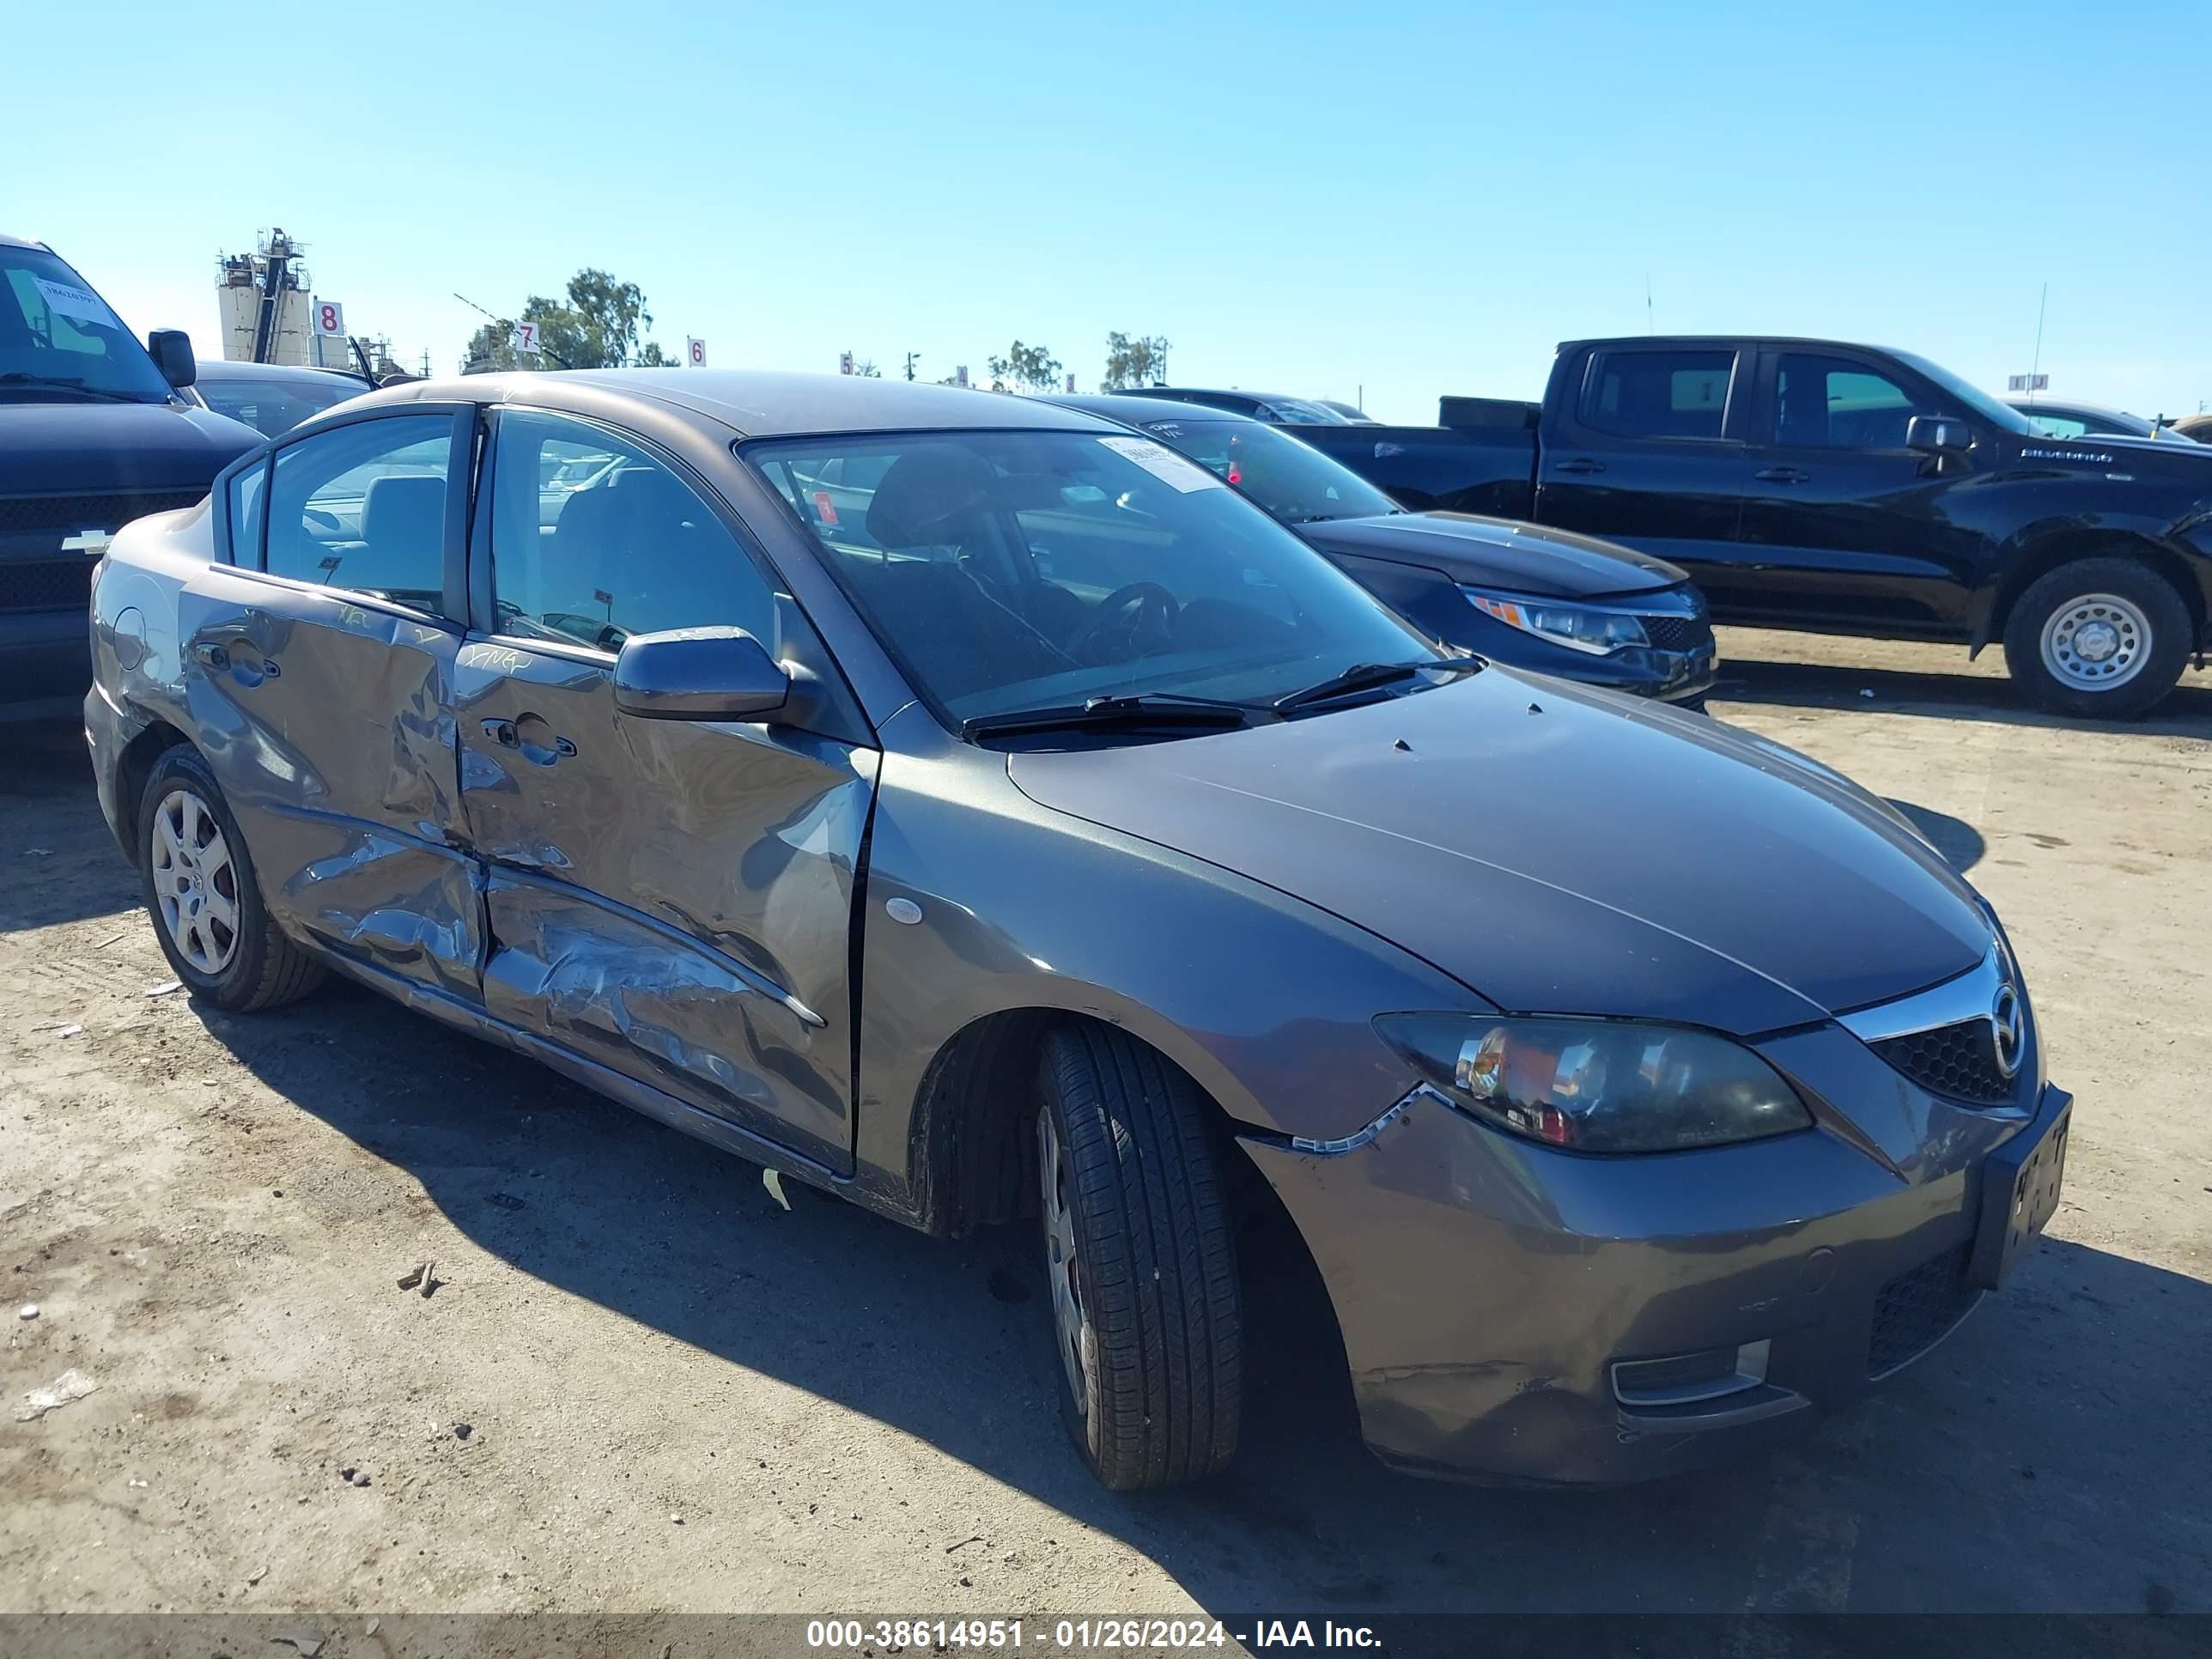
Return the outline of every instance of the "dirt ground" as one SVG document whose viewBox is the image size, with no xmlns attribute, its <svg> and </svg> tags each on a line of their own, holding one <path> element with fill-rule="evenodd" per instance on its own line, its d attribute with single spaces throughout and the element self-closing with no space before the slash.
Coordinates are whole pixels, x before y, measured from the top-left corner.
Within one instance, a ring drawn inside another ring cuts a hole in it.
<svg viewBox="0 0 2212 1659">
<path fill-rule="evenodd" d="M 1439 1486 L 1385 1474 L 1360 1449 L 1344 1389 L 1287 1309 L 1261 1316 L 1246 1447 L 1233 1476 L 1203 1488 L 1132 1500 L 1099 1492 L 1061 1440 L 1025 1237 L 935 1244 L 834 1201 L 773 1202 L 755 1171 L 494 1049 L 343 986 L 283 1013 L 238 1020 L 149 988 L 168 978 L 129 870 L 101 826 L 76 733 L 7 732 L 0 783 L 0 1611 L 675 1609 L 976 1615 L 1259 1609 L 2212 1611 L 2212 1132 L 2204 1112 L 2212 1066 L 2212 675 L 2198 673 L 2152 722 L 2100 730 L 2027 714 L 1991 665 L 1949 652 L 1730 632 L 1718 714 L 1802 749 L 1903 804 L 2008 918 L 2047 1035 L 2053 1077 L 2079 1097 L 2065 1201 L 2039 1254 L 1946 1346 L 1793 1453 L 1650 1487 L 1585 1495 Z M 98 1391 L 27 1422 L 26 1395 L 74 1368 Z M 428 1259 L 437 1285 L 428 1299 L 394 1281 Z"/>
</svg>

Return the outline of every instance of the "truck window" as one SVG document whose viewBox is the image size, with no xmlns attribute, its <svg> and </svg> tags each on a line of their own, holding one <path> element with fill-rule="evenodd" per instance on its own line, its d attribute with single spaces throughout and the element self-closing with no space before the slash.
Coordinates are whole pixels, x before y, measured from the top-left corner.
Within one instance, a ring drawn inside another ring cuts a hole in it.
<svg viewBox="0 0 2212 1659">
<path fill-rule="evenodd" d="M 1779 356 L 1776 386 L 1776 442 L 1785 446 L 1864 449 L 1900 449 L 1905 447 L 1907 426 L 1914 414 L 1933 414 L 1890 379 L 1850 360 L 1801 353 L 1786 353 Z"/>
<path fill-rule="evenodd" d="M 1593 430 L 1630 438 L 1720 438 L 1736 355 L 1729 349 L 1608 349 L 1595 354 L 1586 378 L 1579 422 Z"/>
</svg>

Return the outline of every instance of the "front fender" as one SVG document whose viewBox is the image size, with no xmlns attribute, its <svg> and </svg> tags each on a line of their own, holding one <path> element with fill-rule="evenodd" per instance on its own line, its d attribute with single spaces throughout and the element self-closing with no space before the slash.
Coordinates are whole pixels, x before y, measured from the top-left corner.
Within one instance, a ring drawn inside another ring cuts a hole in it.
<svg viewBox="0 0 2212 1659">
<path fill-rule="evenodd" d="M 2027 510 L 2008 532 L 1996 539 L 1991 559 L 1970 604 L 1970 644 L 1978 652 L 1996 638 L 2021 592 L 2046 573 L 2076 558 L 2122 556 L 2139 559 L 2177 583 L 2201 631 L 2212 614 L 2212 496 L 2159 479 L 2125 483 L 2060 473 L 2021 481 L 2015 503 Z"/>
<path fill-rule="evenodd" d="M 884 730 L 887 741 L 860 909 L 860 1012 L 856 1164 L 894 1185 L 909 1179 L 909 1126 L 931 1060 L 963 1029 L 991 1014 L 1040 1008 L 1093 1017 L 1125 1028 L 1181 1066 L 1238 1123 L 1279 1134 L 1334 1139 L 1371 1121 L 1406 1091 L 1407 1067 L 1370 1032 L 1373 1014 L 1407 1008 L 1489 1009 L 1472 991 L 1376 935 L 1234 872 L 1042 806 L 1012 787 L 1000 758 L 939 738 L 936 753 L 902 751 L 889 741 L 901 720 L 929 719 L 916 707 Z"/>
</svg>

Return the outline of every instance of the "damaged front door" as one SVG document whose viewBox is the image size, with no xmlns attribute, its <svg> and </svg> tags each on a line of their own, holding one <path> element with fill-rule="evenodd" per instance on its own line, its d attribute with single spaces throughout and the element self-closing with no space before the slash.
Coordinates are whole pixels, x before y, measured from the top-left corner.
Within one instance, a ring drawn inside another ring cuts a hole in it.
<svg viewBox="0 0 2212 1659">
<path fill-rule="evenodd" d="M 629 437 L 568 418 L 507 409 L 498 413 L 476 546 L 492 570 L 477 586 L 493 626 L 465 645 L 455 670 L 464 805 L 471 838 L 483 860 L 492 941 L 484 975 L 485 1006 L 495 1017 L 843 1174 L 850 1170 L 852 1028 L 848 969 L 855 871 L 876 772 L 874 750 L 779 726 L 639 719 L 617 712 L 611 681 L 616 651 L 629 635 L 714 623 L 744 627 L 774 650 L 781 609 L 774 580 L 672 463 Z"/>
<path fill-rule="evenodd" d="M 416 408 L 323 428 L 278 448 L 263 472 L 268 506 L 232 526 L 231 565 L 212 565 L 190 582 L 179 608 L 181 643 L 198 744 L 216 772 L 252 854 L 267 907 L 278 921 L 379 975 L 475 1006 L 483 930 L 474 863 L 458 842 L 452 676 L 463 632 L 459 550 L 472 418 L 465 410 Z"/>
</svg>

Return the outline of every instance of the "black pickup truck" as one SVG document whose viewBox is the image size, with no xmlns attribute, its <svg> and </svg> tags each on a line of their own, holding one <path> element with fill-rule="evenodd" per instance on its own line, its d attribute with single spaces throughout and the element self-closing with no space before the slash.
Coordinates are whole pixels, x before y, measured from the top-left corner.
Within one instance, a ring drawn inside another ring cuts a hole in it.
<svg viewBox="0 0 2212 1659">
<path fill-rule="evenodd" d="M 2150 709 L 2212 644 L 2212 449 L 2115 437 L 2054 439 L 1998 400 L 1912 354 L 1821 340 L 1638 337 L 1561 345 L 1540 404 L 1445 398 L 1438 428 L 1300 424 L 1292 430 L 1416 510 L 1443 509 L 1525 520 L 1623 543 L 1688 569 L 1722 623 L 1868 636 L 2002 646 L 2010 674 L 2032 701 L 2063 714 L 2129 718 Z"/>
</svg>

